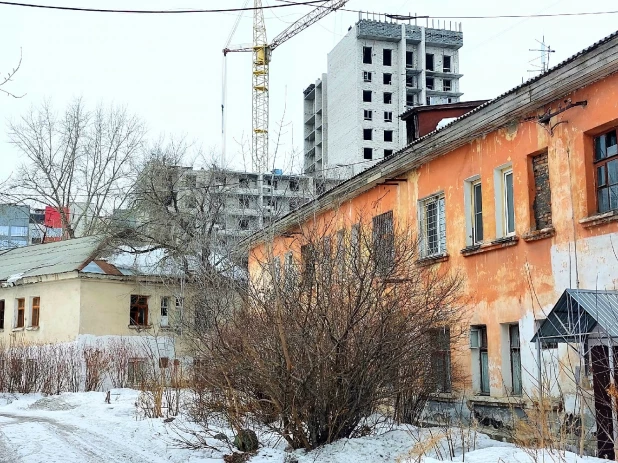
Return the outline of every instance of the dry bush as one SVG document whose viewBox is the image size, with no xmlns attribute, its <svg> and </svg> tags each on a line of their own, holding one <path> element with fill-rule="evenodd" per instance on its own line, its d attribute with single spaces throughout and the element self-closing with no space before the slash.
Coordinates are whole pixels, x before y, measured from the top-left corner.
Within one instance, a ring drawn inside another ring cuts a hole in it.
<svg viewBox="0 0 618 463">
<path fill-rule="evenodd" d="M 437 369 L 447 374 L 445 366 L 438 368 L 435 359 L 437 332 L 450 333 L 447 327 L 459 325 L 461 277 L 436 267 L 417 265 L 419 242 L 403 227 L 397 231 L 388 221 L 374 222 L 373 230 L 361 217 L 358 225 L 348 232 L 326 225 L 320 229 L 303 229 L 296 233 L 294 246 L 301 246 L 302 259 L 281 263 L 283 256 L 275 258 L 269 250 L 259 259 L 262 273 L 260 280 L 251 282 L 247 293 L 239 295 L 244 303 L 232 306 L 225 290 L 209 292 L 223 296 L 203 303 L 200 309 L 208 324 L 188 332 L 195 342 L 195 356 L 200 358 L 201 378 L 207 402 L 204 406 L 226 416 L 235 431 L 257 419 L 280 435 L 294 448 L 310 449 L 353 435 L 359 423 L 385 405 L 393 405 L 397 398 L 405 402 L 418 400 L 437 390 Z M 212 279 L 210 287 L 220 285 L 221 279 Z"/>
</svg>

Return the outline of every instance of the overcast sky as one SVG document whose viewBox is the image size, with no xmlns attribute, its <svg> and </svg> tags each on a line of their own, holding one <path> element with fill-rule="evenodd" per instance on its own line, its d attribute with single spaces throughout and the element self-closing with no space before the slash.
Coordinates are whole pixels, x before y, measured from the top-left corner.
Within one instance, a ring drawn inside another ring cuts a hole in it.
<svg viewBox="0 0 618 463">
<path fill-rule="evenodd" d="M 20 117 L 31 106 L 49 98 L 60 109 L 75 97 L 82 97 L 93 106 L 100 102 L 121 104 L 145 120 L 153 140 L 163 134 L 186 137 L 209 152 L 218 152 L 221 144 L 222 49 L 238 14 L 207 14 L 145 15 L 66 12 L 0 5 L 0 72 L 4 73 L 18 61 L 21 48 L 23 55 L 22 67 L 8 89 L 25 97 L 16 99 L 0 96 L 0 178 L 8 176 L 20 162 L 20 156 L 8 142 L 6 120 Z M 531 60 L 539 56 L 528 49 L 539 47 L 535 40 L 543 37 L 557 51 L 551 55 L 550 65 L 557 63 L 615 31 L 618 14 L 520 19 L 463 19 L 464 45 L 460 52 L 461 89 L 464 100 L 492 98 L 519 84 L 530 76 Z M 274 50 L 271 68 L 270 99 L 271 139 L 276 136 L 278 121 L 285 121 L 276 163 L 287 171 L 291 168 L 290 156 L 294 150 L 302 156 L 302 91 L 326 70 L 327 54 L 358 18 L 358 13 L 336 12 Z M 520 0 L 516 2 L 497 2 L 493 0 L 349 0 L 347 8 L 393 13 L 444 16 L 568 13 L 616 10 L 616 0 Z M 244 136 L 248 150 L 251 125 L 251 55 L 231 53 L 228 57 L 228 166 L 243 168 L 241 144 Z M 68 6 L 146 9 L 241 7 L 244 0 L 39 0 L 38 3 Z M 267 32 L 269 40 L 311 8 L 304 5 L 266 11 Z M 231 44 L 251 43 L 252 38 L 251 13 L 245 13 Z M 276 0 L 263 0 L 264 5 L 282 4 Z M 271 155 L 276 143 L 271 141 Z"/>
</svg>

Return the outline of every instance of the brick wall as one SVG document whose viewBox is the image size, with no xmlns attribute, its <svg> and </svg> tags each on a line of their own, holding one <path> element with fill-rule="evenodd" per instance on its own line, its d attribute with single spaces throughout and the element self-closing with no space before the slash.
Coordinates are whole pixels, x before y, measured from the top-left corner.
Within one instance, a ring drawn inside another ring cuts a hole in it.
<svg viewBox="0 0 618 463">
<path fill-rule="evenodd" d="M 551 194 L 548 164 L 548 154 L 546 152 L 532 157 L 532 167 L 533 171 L 535 192 L 533 206 L 535 228 L 538 230 L 550 227 L 552 225 Z"/>
</svg>

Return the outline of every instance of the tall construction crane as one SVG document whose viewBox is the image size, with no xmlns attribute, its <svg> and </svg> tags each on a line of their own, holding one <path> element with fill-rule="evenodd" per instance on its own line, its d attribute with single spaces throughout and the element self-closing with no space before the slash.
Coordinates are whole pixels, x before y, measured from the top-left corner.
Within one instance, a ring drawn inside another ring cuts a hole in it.
<svg viewBox="0 0 618 463">
<path fill-rule="evenodd" d="M 231 52 L 253 52 L 252 79 L 252 167 L 255 172 L 267 172 L 269 167 L 268 140 L 269 118 L 269 68 L 272 52 L 280 45 L 329 14 L 343 7 L 349 0 L 328 0 L 295 22 L 274 38 L 272 42 L 268 45 L 262 5 L 262 0 L 254 0 L 253 37 L 253 46 L 231 49 L 226 47 L 223 51 L 224 56 Z"/>
</svg>

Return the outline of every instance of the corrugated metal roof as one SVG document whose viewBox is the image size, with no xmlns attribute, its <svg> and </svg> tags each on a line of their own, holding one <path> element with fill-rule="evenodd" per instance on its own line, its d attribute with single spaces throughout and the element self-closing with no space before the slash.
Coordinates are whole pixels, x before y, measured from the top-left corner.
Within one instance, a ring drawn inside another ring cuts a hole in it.
<svg viewBox="0 0 618 463">
<path fill-rule="evenodd" d="M 618 291 L 598 290 L 567 289 L 561 296 L 548 316 L 543 322 L 532 340 L 533 343 L 538 339 L 562 342 L 572 342 L 586 336 L 598 325 L 606 331 L 610 337 L 618 337 Z"/>
<path fill-rule="evenodd" d="M 64 273 L 78 270 L 94 255 L 104 238 L 95 236 L 23 247 L 10 250 L 0 255 L 0 281 L 15 281 L 25 277 Z"/>
</svg>

